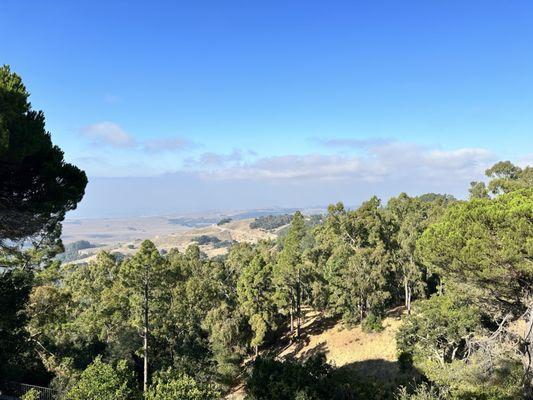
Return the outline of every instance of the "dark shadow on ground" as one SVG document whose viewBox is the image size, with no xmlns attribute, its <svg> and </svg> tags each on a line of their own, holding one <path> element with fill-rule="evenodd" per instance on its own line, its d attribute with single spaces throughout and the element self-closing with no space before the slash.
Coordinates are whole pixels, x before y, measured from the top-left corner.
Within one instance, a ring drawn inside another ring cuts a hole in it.
<svg viewBox="0 0 533 400">
<path fill-rule="evenodd" d="M 352 381 L 362 382 L 377 383 L 386 387 L 392 388 L 404 385 L 408 385 L 415 380 L 420 378 L 421 374 L 414 368 L 410 368 L 407 370 L 402 370 L 398 362 L 381 359 L 373 359 L 351 363 L 338 368 L 334 372 L 335 380 L 348 383 Z"/>
<path fill-rule="evenodd" d="M 340 318 L 318 316 L 311 322 L 304 325 L 301 330 L 299 339 L 294 335 L 291 336 L 290 331 L 285 327 L 280 329 L 270 338 L 269 343 L 272 347 L 265 355 L 276 357 L 278 356 L 292 346 L 291 352 L 285 355 L 286 358 L 294 358 L 303 348 L 309 344 L 311 335 L 318 335 L 334 327 L 338 322 Z M 305 359 L 319 351 L 318 347 L 323 351 L 328 351 L 324 342 L 314 348 L 308 351 L 303 355 L 299 356 L 298 359 Z"/>
</svg>

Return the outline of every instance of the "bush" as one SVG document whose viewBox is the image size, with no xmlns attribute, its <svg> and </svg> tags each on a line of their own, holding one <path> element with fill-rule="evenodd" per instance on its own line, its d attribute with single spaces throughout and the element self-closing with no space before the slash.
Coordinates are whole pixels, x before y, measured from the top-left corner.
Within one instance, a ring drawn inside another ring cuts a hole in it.
<svg viewBox="0 0 533 400">
<path fill-rule="evenodd" d="M 296 361 L 290 360 L 281 361 L 268 358 L 260 358 L 255 361 L 250 374 L 246 382 L 247 400 L 255 400 L 314 399 L 323 399 L 330 398 L 331 386 L 328 382 L 328 378 L 331 368 L 327 363 L 323 353 L 319 353 L 302 363 Z"/>
<path fill-rule="evenodd" d="M 36 389 L 32 388 L 24 394 L 21 398 L 21 400 L 38 400 L 40 399 L 40 395 L 38 391 Z"/>
<path fill-rule="evenodd" d="M 382 318 L 379 316 L 373 313 L 369 313 L 363 321 L 362 324 L 362 329 L 363 331 L 368 333 L 373 332 L 380 332 L 384 330 L 384 328 L 382 324 Z"/>
<path fill-rule="evenodd" d="M 219 226 L 226 224 L 232 221 L 232 219 L 230 218 L 224 218 L 220 220 L 217 224 Z"/>
<path fill-rule="evenodd" d="M 401 387 L 395 396 L 396 400 L 445 400 L 449 398 L 447 391 L 443 390 L 440 390 L 433 386 L 424 383 L 415 387 L 411 394 L 406 387 Z"/>
<path fill-rule="evenodd" d="M 205 384 L 201 384 L 188 375 L 184 374 L 177 374 L 171 370 L 160 373 L 156 375 L 145 396 L 145 400 L 216 400 L 220 398 L 220 393 L 213 385 Z"/>
<path fill-rule="evenodd" d="M 132 375 L 128 369 L 125 361 L 120 361 L 116 368 L 109 364 L 102 362 L 101 357 L 97 357 L 82 373 L 80 378 L 74 387 L 69 390 L 65 397 L 65 400 L 130 400 L 136 398 L 132 383 L 133 379 Z"/>
</svg>

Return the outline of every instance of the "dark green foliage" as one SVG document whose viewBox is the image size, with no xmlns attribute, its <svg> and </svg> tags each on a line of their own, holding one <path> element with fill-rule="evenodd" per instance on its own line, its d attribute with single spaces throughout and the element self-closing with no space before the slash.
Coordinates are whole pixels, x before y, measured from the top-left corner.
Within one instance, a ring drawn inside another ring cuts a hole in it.
<svg viewBox="0 0 533 400">
<path fill-rule="evenodd" d="M 258 217 L 254 221 L 250 223 L 250 228 L 254 229 L 273 230 L 290 223 L 292 219 L 292 216 L 288 214 L 282 215 L 271 215 Z"/>
<path fill-rule="evenodd" d="M 332 312 L 341 314 L 346 322 L 353 323 L 361 322 L 370 311 L 379 316 L 391 298 L 391 288 L 394 283 L 392 249 L 393 226 L 388 216 L 381 207 L 380 200 L 374 197 L 354 211 L 346 211 L 342 203 L 329 207 L 325 223 L 317 228 L 316 239 L 315 257 L 329 286 L 329 306 Z"/>
<path fill-rule="evenodd" d="M 393 399 L 392 392 L 381 383 L 365 381 L 351 374 L 346 375 L 327 363 L 324 353 L 319 352 L 302 361 L 290 359 L 280 360 L 269 358 L 258 358 L 252 365 L 245 383 L 247 395 L 246 400 L 288 400 L 301 399 L 324 400 L 378 400 Z"/>
<path fill-rule="evenodd" d="M 523 379 L 526 396 L 533 396 L 533 372 L 530 367 L 532 363 L 533 313 L 532 293 L 533 283 L 533 269 L 531 268 L 533 256 L 533 186 L 500 195 L 495 198 L 472 199 L 468 202 L 458 204 L 450 208 L 439 222 L 429 227 L 424 233 L 418 243 L 421 256 L 442 275 L 452 283 L 457 281 L 466 283 L 472 287 L 471 293 L 477 293 L 476 300 L 482 304 L 488 315 L 489 320 L 495 321 L 495 325 L 500 325 L 495 336 L 509 342 L 507 346 L 520 356 L 524 371 Z M 496 166 L 492 173 L 506 176 L 499 182 L 497 192 L 509 190 L 507 183 L 518 183 L 514 176 L 520 173 L 518 169 L 505 163 Z M 525 324 L 525 332 L 520 336 L 516 335 L 507 324 L 512 321 L 520 321 Z M 511 363 L 515 361 L 512 357 L 506 356 L 507 361 Z"/>
<path fill-rule="evenodd" d="M 453 203 L 457 201 L 457 200 L 454 196 L 446 194 L 431 193 L 427 193 L 422 195 L 418 196 L 418 199 L 424 202 L 434 203 L 442 205 L 445 205 Z"/>
<path fill-rule="evenodd" d="M 140 397 L 134 388 L 133 375 L 124 361 L 118 363 L 116 368 L 109 364 L 102 362 L 101 358 L 97 357 L 82 373 L 79 379 L 64 397 L 64 400 L 133 400 Z"/>
<path fill-rule="evenodd" d="M 65 245 L 65 252 L 71 252 L 79 250 L 87 249 L 96 247 L 96 246 L 88 241 L 84 240 L 79 240 L 81 241 L 76 241 Z"/>
<path fill-rule="evenodd" d="M 303 363 L 288 360 L 284 361 L 279 361 L 267 358 L 258 358 L 254 363 L 250 374 L 246 381 L 247 399 L 252 400 L 291 400 L 296 398 L 309 399 L 326 399 L 331 398 L 332 388 L 328 384 L 328 378 L 331 368 L 326 362 L 324 354 L 318 354 Z"/>
<path fill-rule="evenodd" d="M 509 161 L 501 161 L 485 171 L 487 177 L 491 178 L 487 188 L 490 192 L 496 195 L 499 194 L 508 193 L 515 190 L 533 187 L 533 168 L 529 166 L 523 169 L 514 165 Z"/>
<path fill-rule="evenodd" d="M 467 341 L 473 338 L 475 334 L 481 331 L 481 311 L 467 299 L 455 293 L 442 295 L 434 295 L 428 300 L 420 300 L 416 302 L 413 314 L 407 317 L 397 334 L 397 340 L 398 348 L 401 353 L 409 353 L 427 358 L 433 358 L 442 364 L 451 362 L 456 359 L 462 359 L 467 349 Z"/>
<path fill-rule="evenodd" d="M 248 317 L 248 321 L 253 334 L 250 344 L 255 350 L 257 355 L 258 348 L 263 342 L 269 330 L 275 328 L 275 322 L 274 318 L 275 308 L 273 303 L 272 282 L 272 265 L 269 261 L 267 254 L 263 252 L 254 256 L 249 265 L 244 268 L 237 282 L 237 293 L 238 299 L 242 313 Z"/>
<path fill-rule="evenodd" d="M 42 268 L 50 263 L 55 255 L 62 250 L 61 235 L 61 223 L 67 211 L 74 209 L 83 196 L 87 180 L 84 172 L 64 161 L 61 149 L 52 143 L 50 133 L 46 131 L 44 113 L 33 110 L 29 101 L 29 95 L 20 77 L 10 71 L 8 66 L 0 67 L 0 270 L 0 379 L 24 379 L 39 383 L 43 366 L 38 362 L 33 339 L 27 330 L 28 316 L 25 311 L 33 282 L 32 270 Z"/>
<path fill-rule="evenodd" d="M 533 285 L 533 274 L 531 266 L 533 235 L 533 187 L 509 193 L 494 199 L 474 199 L 465 203 L 460 203 L 449 209 L 443 219 L 426 230 L 419 242 L 419 251 L 424 259 L 444 274 L 461 280 L 465 280 L 486 289 L 493 290 L 495 295 L 494 300 L 500 300 L 503 308 L 521 308 L 530 296 Z"/>
<path fill-rule="evenodd" d="M 409 389 L 405 386 L 400 388 L 397 392 L 395 396 L 396 400 L 445 400 L 449 399 L 449 394 L 446 390 L 440 389 L 435 386 L 428 385 L 426 382 Z"/>
<path fill-rule="evenodd" d="M 217 223 L 218 226 L 221 226 L 226 224 L 232 221 L 232 218 L 228 218 L 230 217 L 226 218 L 223 218 L 218 222 Z"/>
<path fill-rule="evenodd" d="M 29 343 L 29 338 L 25 326 L 29 318 L 24 311 L 31 290 L 33 278 L 32 273 L 24 270 L 16 269 L 0 272 L 0 310 L 1 314 L 0 321 L 0 380 L 5 379 L 14 379 L 18 378 L 23 374 L 22 355 L 27 348 Z"/>
<path fill-rule="evenodd" d="M 211 245 L 216 248 L 219 248 L 228 247 L 236 243 L 235 241 L 231 240 L 225 240 L 223 241 L 218 238 L 219 237 L 206 235 L 203 235 L 196 237 L 192 240 L 199 245 Z"/>
<path fill-rule="evenodd" d="M 474 199 L 476 198 L 480 199 L 489 197 L 489 193 L 485 183 L 481 182 L 473 181 L 470 185 L 469 191 L 470 195 L 470 199 Z"/>
<path fill-rule="evenodd" d="M 214 384 L 203 384 L 196 381 L 189 375 L 177 373 L 171 370 L 167 370 L 159 373 L 155 376 L 153 382 L 145 396 L 145 400 L 216 400 L 220 399 L 220 393 Z"/>
<path fill-rule="evenodd" d="M 375 314 L 371 312 L 364 319 L 361 326 L 362 326 L 362 330 L 365 332 L 379 332 L 383 331 L 384 328 L 382 324 L 382 318 L 378 315 Z"/>
<path fill-rule="evenodd" d="M 275 289 L 274 298 L 278 307 L 282 312 L 289 313 L 291 318 L 291 334 L 293 329 L 293 320 L 296 319 L 296 335 L 300 336 L 300 328 L 302 320 L 301 309 L 305 298 L 305 294 L 309 289 L 310 275 L 309 266 L 306 262 L 305 255 L 305 244 L 304 239 L 306 235 L 305 221 L 303 215 L 297 210 L 291 222 L 290 228 L 282 243 L 283 248 L 280 253 L 273 270 L 273 281 Z"/>
<path fill-rule="evenodd" d="M 59 234 L 56 227 L 63 219 L 67 211 L 74 209 L 83 196 L 87 180 L 85 173 L 74 166 L 65 162 L 60 148 L 52 144 L 50 133 L 46 132 L 44 113 L 33 110 L 28 100 L 29 95 L 20 77 L 10 71 L 8 66 L 0 67 L 0 246 L 6 246 L 6 240 L 19 241 L 34 236 L 51 236 Z"/>
<path fill-rule="evenodd" d="M 199 244 L 197 245 L 204 245 L 211 244 L 215 245 L 220 243 L 222 241 L 217 237 L 215 236 L 203 235 L 202 236 L 196 237 L 192 240 L 197 243 Z"/>
</svg>

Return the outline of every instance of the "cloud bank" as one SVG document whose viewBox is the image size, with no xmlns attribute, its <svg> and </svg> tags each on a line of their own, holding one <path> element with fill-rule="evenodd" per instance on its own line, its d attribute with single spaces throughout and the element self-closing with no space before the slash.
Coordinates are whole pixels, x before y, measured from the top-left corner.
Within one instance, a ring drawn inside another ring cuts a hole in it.
<svg viewBox="0 0 533 400">
<path fill-rule="evenodd" d="M 448 193 L 460 198 L 466 196 L 470 181 L 483 179 L 485 169 L 498 160 L 498 156 L 483 148 L 439 149 L 410 143 L 386 142 L 375 143 L 361 154 L 298 154 L 261 157 L 252 152 L 236 149 L 229 153 L 206 152 L 187 159 L 179 171 L 146 177 L 91 178 L 86 197 L 72 216 L 85 217 L 155 215 L 216 210 L 265 208 L 275 206 L 296 208 L 323 206 L 340 200 L 350 206 L 356 206 L 374 194 L 385 200 L 404 191 L 413 195 L 431 192 Z"/>
<path fill-rule="evenodd" d="M 221 161 L 211 163 L 211 169 L 196 171 L 190 171 L 206 179 L 229 180 L 242 179 L 296 181 L 308 180 L 329 181 L 357 180 L 363 182 L 381 182 L 388 179 L 408 178 L 413 179 L 464 179 L 482 174 L 489 164 L 496 160 L 496 156 L 489 151 L 481 148 L 463 148 L 451 150 L 433 149 L 414 144 L 393 142 L 373 146 L 362 155 L 324 154 L 288 155 L 258 158 L 250 162 L 235 158 L 232 166 L 227 166 L 225 157 L 212 155 L 211 161 Z"/>
</svg>

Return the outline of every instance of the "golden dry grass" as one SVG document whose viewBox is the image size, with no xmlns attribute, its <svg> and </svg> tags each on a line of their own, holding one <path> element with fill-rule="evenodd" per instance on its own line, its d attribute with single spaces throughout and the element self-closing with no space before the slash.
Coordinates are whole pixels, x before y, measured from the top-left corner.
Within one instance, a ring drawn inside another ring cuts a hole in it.
<svg viewBox="0 0 533 400">
<path fill-rule="evenodd" d="M 336 324 L 331 328 L 317 334 L 312 334 L 305 338 L 305 345 L 301 346 L 297 341 L 287 348 L 278 356 L 282 358 L 290 355 L 299 358 L 305 358 L 307 354 L 311 354 L 316 350 L 320 350 L 324 351 L 328 362 L 338 367 L 358 362 L 379 359 L 393 362 L 397 360 L 396 355 L 395 335 L 400 324 L 399 320 L 395 318 L 386 318 L 383 323 L 385 329 L 381 332 L 377 333 L 369 333 L 363 332 L 360 326 L 350 328 L 346 327 L 340 322 Z"/>
<path fill-rule="evenodd" d="M 396 344 L 395 335 L 401 323 L 399 316 L 390 316 L 384 319 L 383 324 L 384 328 L 383 332 L 371 333 L 363 332 L 360 326 L 348 327 L 339 321 L 325 319 L 316 313 L 308 313 L 308 317 L 302 328 L 302 339 L 289 344 L 285 347 L 276 349 L 266 349 L 271 353 L 275 353 L 279 359 L 292 357 L 299 359 L 304 359 L 319 351 L 323 351 L 329 363 L 335 366 L 349 377 L 355 375 L 372 380 L 378 380 L 385 384 L 394 382 L 398 374 Z M 232 400 L 243 400 L 245 393 L 242 384 L 235 388 L 226 398 Z M 401 310 L 395 310 L 397 314 L 401 314 Z M 289 339 L 285 336 L 281 341 Z"/>
</svg>

